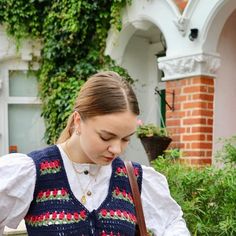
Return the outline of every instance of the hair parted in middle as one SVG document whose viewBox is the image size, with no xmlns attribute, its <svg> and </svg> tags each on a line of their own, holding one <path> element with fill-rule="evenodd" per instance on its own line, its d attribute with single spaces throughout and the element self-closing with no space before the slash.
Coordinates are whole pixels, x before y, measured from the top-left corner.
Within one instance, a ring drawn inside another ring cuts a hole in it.
<svg viewBox="0 0 236 236">
<path fill-rule="evenodd" d="M 136 115 L 139 115 L 139 108 L 137 99 L 135 94 L 130 84 L 123 78 L 117 73 L 112 71 L 104 71 L 93 75 L 87 80 L 80 90 L 74 106 L 74 109 L 68 120 L 66 128 L 62 132 L 57 142 L 60 143 L 64 141 L 69 138 L 74 131 L 73 117 L 73 113 L 76 111 L 80 114 L 82 121 L 96 116 L 122 112 L 129 111 Z"/>
</svg>

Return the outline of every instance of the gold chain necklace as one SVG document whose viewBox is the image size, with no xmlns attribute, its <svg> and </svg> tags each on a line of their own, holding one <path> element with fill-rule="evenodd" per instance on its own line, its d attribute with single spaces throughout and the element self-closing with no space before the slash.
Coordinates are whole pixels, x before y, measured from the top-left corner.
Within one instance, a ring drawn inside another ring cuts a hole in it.
<svg viewBox="0 0 236 236">
<path fill-rule="evenodd" d="M 93 174 L 95 173 L 92 173 L 88 170 L 87 169 L 82 171 L 77 170 L 74 162 L 72 160 L 71 162 L 76 173 L 77 172 L 79 174 L 83 174 L 88 175 L 89 174 L 91 176 L 96 176 L 97 174 L 98 173 Z"/>
<path fill-rule="evenodd" d="M 83 171 L 81 171 L 81 172 L 77 170 L 71 158 L 69 150 L 67 145 L 68 141 L 68 139 L 65 144 L 65 149 L 68 156 L 71 162 L 73 168 L 75 172 L 81 174 L 83 173 L 87 175 L 88 174 L 96 178 L 92 178 L 91 179 L 87 185 L 86 188 L 83 188 L 81 182 L 80 183 L 80 178 L 78 178 L 78 180 L 82 193 L 81 199 L 80 200 L 83 205 L 85 205 L 87 201 L 86 196 L 87 194 L 87 196 L 91 196 L 92 194 L 93 193 L 89 190 L 88 189 L 93 180 L 96 182 L 96 179 L 97 176 L 101 168 L 101 166 L 100 166 L 95 174 L 93 174 L 87 170 Z"/>
<path fill-rule="evenodd" d="M 82 196 L 80 200 L 82 204 L 86 204 L 87 201 L 86 196 L 87 194 L 87 196 L 91 196 L 92 194 L 93 193 L 89 190 L 88 189 L 93 179 L 91 178 L 86 187 L 84 188 L 83 188 L 81 183 L 80 181 L 80 177 L 78 177 L 78 181 L 80 186 L 81 192 L 82 190 Z M 73 168 L 75 171 L 76 172 L 77 172 L 75 167 L 73 163 L 72 164 Z"/>
</svg>

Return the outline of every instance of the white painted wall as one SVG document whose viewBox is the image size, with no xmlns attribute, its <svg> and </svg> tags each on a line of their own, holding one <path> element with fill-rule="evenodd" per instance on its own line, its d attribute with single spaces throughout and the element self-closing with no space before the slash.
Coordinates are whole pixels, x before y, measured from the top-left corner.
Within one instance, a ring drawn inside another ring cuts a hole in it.
<svg viewBox="0 0 236 236">
<path fill-rule="evenodd" d="M 158 76 L 156 58 L 155 54 L 161 49 L 161 45 L 159 43 L 155 44 L 150 44 L 148 40 L 141 37 L 133 36 L 128 43 L 123 57 L 122 66 L 127 69 L 132 78 L 135 80 L 134 87 L 139 103 L 140 107 L 140 118 L 143 122 L 148 123 L 152 123 L 159 124 L 160 118 L 159 99 L 158 95 L 155 95 L 155 88 L 157 85 L 159 80 Z M 139 139 L 135 135 L 132 139 L 128 149 L 126 150 L 125 158 L 142 163 L 148 165 L 148 160 L 145 152 L 141 143 Z"/>
<path fill-rule="evenodd" d="M 144 61 L 146 62 L 148 57 L 148 44 L 147 40 L 140 38 L 131 38 L 126 48 L 125 53 L 123 57 L 122 66 L 127 69 L 129 73 L 133 79 L 138 80 L 138 82 L 135 82 L 134 88 L 139 102 L 141 114 L 143 114 L 148 110 L 146 105 L 148 101 L 146 95 L 148 87 L 147 84 L 148 79 L 147 70 L 147 65 Z M 148 163 L 147 156 L 146 158 L 145 152 L 141 144 L 139 139 L 135 136 L 133 137 L 127 150 L 125 156 L 126 159 L 132 160 L 146 164 Z M 141 120 L 144 117 L 140 116 Z"/>
<path fill-rule="evenodd" d="M 25 40 L 19 50 L 17 50 L 14 40 L 8 37 L 3 26 L 0 24 L 0 156 L 4 155 L 4 154 L 8 153 L 9 149 L 9 141 L 8 118 L 8 104 L 40 104 L 41 102 L 37 99 L 29 98 L 25 99 L 16 97 L 9 101 L 9 70 L 29 70 L 29 61 L 31 61 L 33 56 L 38 58 L 40 55 L 40 42 L 36 40 L 32 41 L 28 40 Z M 33 63 L 31 68 L 35 70 L 39 68 L 39 63 Z"/>
<path fill-rule="evenodd" d="M 236 134 L 236 75 L 235 77 L 236 71 L 235 72 L 236 60 L 236 9 L 226 23 L 221 34 L 219 39 L 218 50 L 221 56 L 221 66 L 219 70 L 218 75 L 215 81 L 215 87 L 214 122 L 214 152 L 218 149 L 220 145 L 216 143 L 220 137 L 229 137 Z"/>
</svg>

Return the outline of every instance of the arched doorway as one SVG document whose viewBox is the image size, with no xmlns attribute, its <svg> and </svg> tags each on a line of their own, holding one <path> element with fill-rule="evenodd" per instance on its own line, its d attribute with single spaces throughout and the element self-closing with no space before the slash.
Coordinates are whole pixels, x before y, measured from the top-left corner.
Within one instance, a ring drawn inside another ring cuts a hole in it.
<svg viewBox="0 0 236 236">
<path fill-rule="evenodd" d="M 157 88 L 164 96 L 165 86 L 165 82 L 161 82 L 162 72 L 158 69 L 157 62 L 157 56 L 161 56 L 161 53 L 165 52 L 166 49 L 164 43 L 163 36 L 157 26 L 153 24 L 144 22 L 144 24 L 133 24 L 136 29 L 128 41 L 123 54 L 121 62 L 121 66 L 127 69 L 132 78 L 135 80 L 134 87 L 139 101 L 141 113 L 140 118 L 146 123 L 154 123 L 159 125 L 163 125 L 165 114 L 165 106 L 164 101 L 155 91 Z M 129 159 L 139 160 L 141 163 L 149 164 L 146 155 L 140 142 L 137 138 L 133 138 L 131 144 L 126 153 Z"/>
</svg>

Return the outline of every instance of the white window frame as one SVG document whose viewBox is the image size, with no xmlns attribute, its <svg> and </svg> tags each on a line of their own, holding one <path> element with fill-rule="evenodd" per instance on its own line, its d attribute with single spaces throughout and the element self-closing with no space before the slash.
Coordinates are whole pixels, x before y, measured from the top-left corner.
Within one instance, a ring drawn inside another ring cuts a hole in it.
<svg viewBox="0 0 236 236">
<path fill-rule="evenodd" d="M 42 104 L 39 98 L 37 97 L 10 97 L 9 94 L 9 72 L 13 70 L 16 71 L 25 71 L 29 70 L 29 66 L 27 61 L 23 61 L 19 58 L 20 59 L 11 59 L 3 62 L 1 63 L 0 61 L 0 81 L 2 81 L 2 87 L 0 90 L 0 156 L 4 155 L 9 153 L 9 138 L 8 107 L 9 104 L 31 104 L 33 105 Z M 39 69 L 39 67 L 38 63 L 34 63 L 30 69 L 35 71 Z"/>
</svg>

